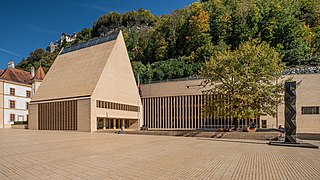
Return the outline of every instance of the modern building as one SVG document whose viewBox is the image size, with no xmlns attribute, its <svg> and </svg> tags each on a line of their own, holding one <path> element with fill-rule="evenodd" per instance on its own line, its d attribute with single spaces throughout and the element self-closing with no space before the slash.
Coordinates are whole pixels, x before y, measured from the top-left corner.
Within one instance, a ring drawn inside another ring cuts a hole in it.
<svg viewBox="0 0 320 180">
<path fill-rule="evenodd" d="M 123 127 L 127 129 L 138 129 L 143 121 L 142 112 L 142 106 L 136 83 L 126 48 L 122 33 L 121 32 L 85 42 L 63 49 L 57 57 L 38 90 L 32 98 L 30 105 L 30 114 L 29 129 L 38 130 L 71 130 L 92 132 L 101 129 L 119 129 Z"/>
<path fill-rule="evenodd" d="M 28 106 L 32 95 L 32 91 L 36 91 L 32 87 L 32 79 L 39 82 L 42 80 L 36 80 L 44 77 L 45 75 L 42 68 L 40 67 L 37 72 L 37 75 L 33 77 L 31 73 L 21 70 L 14 68 L 14 61 L 8 62 L 8 68 L 3 71 L 0 71 L 0 128 L 11 128 L 15 121 L 28 121 Z"/>
<path fill-rule="evenodd" d="M 142 99 L 140 98 L 123 37 L 120 32 L 69 47 L 61 51 L 38 90 L 33 97 L 30 106 L 30 117 L 29 128 L 36 130 L 72 130 L 93 132 L 102 129 L 117 129 L 123 128 L 137 130 L 143 126 L 151 130 L 183 130 L 202 129 L 231 128 L 235 125 L 231 117 L 226 116 L 223 110 L 216 112 L 208 117 L 203 110 L 206 103 L 205 98 L 214 98 L 203 95 L 202 79 L 156 83 L 142 85 Z M 320 69 L 313 72 L 290 75 L 285 75 L 285 79 L 292 76 L 295 81 L 300 82 L 297 91 L 297 132 L 320 132 L 320 116 L 319 112 L 320 100 Z M 284 126 L 284 105 L 279 105 L 276 117 L 263 116 L 257 117 L 252 121 L 260 128 L 276 128 L 280 125 Z M 249 120 L 240 120 L 237 126 L 241 128 L 249 125 Z"/>
<path fill-rule="evenodd" d="M 189 80 L 155 83 L 142 85 L 142 101 L 144 109 L 144 122 L 143 124 L 151 130 L 174 130 L 199 129 L 222 128 L 232 128 L 234 125 L 230 117 L 224 116 L 222 111 L 218 112 L 214 115 L 207 117 L 204 112 L 203 109 L 206 97 L 202 93 L 203 89 L 200 85 L 203 80 L 199 79 L 197 80 Z M 284 78 L 293 77 L 293 81 L 299 82 L 299 84 L 296 91 L 297 95 L 296 107 L 297 111 L 296 120 L 297 118 L 297 132 L 320 132 L 320 116 L 319 112 L 320 102 L 320 73 L 315 74 L 307 74 L 285 75 Z M 284 126 L 284 106 L 283 104 L 278 107 L 277 117 L 263 116 L 257 117 L 254 121 L 257 126 L 261 128 L 276 128 L 280 125 Z M 249 122 L 244 120 L 238 122 L 238 127 L 248 126 Z"/>
</svg>

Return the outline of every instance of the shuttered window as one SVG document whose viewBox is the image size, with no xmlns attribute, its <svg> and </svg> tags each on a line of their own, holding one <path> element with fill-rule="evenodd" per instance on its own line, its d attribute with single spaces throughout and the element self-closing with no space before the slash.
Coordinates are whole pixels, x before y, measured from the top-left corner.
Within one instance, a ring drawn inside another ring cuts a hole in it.
<svg viewBox="0 0 320 180">
<path fill-rule="evenodd" d="M 319 106 L 313 106 L 311 107 L 302 107 L 302 112 L 301 110 L 302 114 L 303 115 L 318 114 L 319 114 Z"/>
</svg>

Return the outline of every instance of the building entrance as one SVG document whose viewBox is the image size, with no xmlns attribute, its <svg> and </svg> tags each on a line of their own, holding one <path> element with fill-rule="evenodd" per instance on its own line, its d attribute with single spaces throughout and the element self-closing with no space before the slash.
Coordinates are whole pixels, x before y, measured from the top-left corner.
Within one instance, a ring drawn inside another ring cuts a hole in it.
<svg viewBox="0 0 320 180">
<path fill-rule="evenodd" d="M 133 129 L 137 130 L 138 126 L 138 121 L 134 119 L 121 119 L 103 118 L 97 118 L 97 130 L 106 129 L 121 129 L 121 127 L 124 127 L 126 129 Z"/>
</svg>

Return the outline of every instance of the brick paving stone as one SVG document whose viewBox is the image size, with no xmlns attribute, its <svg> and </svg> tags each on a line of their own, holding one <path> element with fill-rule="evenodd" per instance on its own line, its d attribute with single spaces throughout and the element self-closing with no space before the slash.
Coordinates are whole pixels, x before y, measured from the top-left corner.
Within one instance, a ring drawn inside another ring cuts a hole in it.
<svg viewBox="0 0 320 180">
<path fill-rule="evenodd" d="M 237 140 L 216 139 L 199 137 L 175 137 L 139 135 L 70 132 L 66 131 L 39 131 L 8 129 L 0 129 L 0 148 L 1 152 L 0 165 L 0 179 L 320 179 L 320 149 L 314 149 L 268 146 L 265 141 Z M 310 141 L 316 145 L 320 145 L 320 141 Z"/>
</svg>

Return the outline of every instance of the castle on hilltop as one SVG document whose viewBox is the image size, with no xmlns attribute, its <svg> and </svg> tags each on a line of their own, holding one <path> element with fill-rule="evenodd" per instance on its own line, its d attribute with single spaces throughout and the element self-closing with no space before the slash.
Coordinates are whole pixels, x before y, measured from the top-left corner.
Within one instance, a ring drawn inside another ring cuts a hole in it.
<svg viewBox="0 0 320 180">
<path fill-rule="evenodd" d="M 68 43 L 76 40 L 77 35 L 75 31 L 72 36 L 71 34 L 71 36 L 65 33 L 62 33 L 59 40 L 58 39 L 55 43 L 51 41 L 48 47 L 49 52 L 51 53 L 55 52 L 56 48 L 62 46 L 63 43 L 66 42 Z"/>
</svg>

